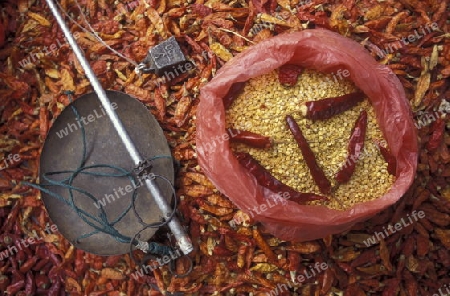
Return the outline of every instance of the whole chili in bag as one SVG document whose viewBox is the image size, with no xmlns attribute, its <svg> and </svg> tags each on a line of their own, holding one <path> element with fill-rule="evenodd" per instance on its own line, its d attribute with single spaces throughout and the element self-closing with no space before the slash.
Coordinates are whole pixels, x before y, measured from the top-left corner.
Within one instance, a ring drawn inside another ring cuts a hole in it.
<svg viewBox="0 0 450 296">
<path fill-rule="evenodd" d="M 346 210 L 334 210 L 325 206 L 303 205 L 287 200 L 287 205 L 278 203 L 264 211 L 255 214 L 254 219 L 261 222 L 271 233 L 284 240 L 306 241 L 345 231 L 356 223 L 367 219 L 396 202 L 407 190 L 413 181 L 417 165 L 418 148 L 416 133 L 410 108 L 400 81 L 389 68 L 376 62 L 360 44 L 333 32 L 321 29 L 316 29 L 280 35 L 261 42 L 235 57 L 219 70 L 216 76 L 201 89 L 200 103 L 197 112 L 197 145 L 198 161 L 205 173 L 220 191 L 244 211 L 248 212 L 271 199 L 277 198 L 277 194 L 259 185 L 254 177 L 240 164 L 233 154 L 228 141 L 218 141 L 211 146 L 210 139 L 226 134 L 225 113 L 223 98 L 233 84 L 245 81 L 272 71 L 287 63 L 327 73 L 346 68 L 350 73 L 350 78 L 359 89 L 365 93 L 374 109 L 379 126 L 397 163 L 394 183 L 386 194 L 374 200 L 357 204 Z"/>
</svg>

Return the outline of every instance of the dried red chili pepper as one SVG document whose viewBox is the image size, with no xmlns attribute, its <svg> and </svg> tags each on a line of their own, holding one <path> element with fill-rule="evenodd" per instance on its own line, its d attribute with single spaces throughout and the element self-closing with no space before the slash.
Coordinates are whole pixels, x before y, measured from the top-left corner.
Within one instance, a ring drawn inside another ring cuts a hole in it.
<svg viewBox="0 0 450 296">
<path fill-rule="evenodd" d="M 347 150 L 348 150 L 348 155 L 345 164 L 336 174 L 335 179 L 338 183 L 344 183 L 348 182 L 352 175 L 355 169 L 357 161 L 364 147 L 364 141 L 366 132 L 367 124 L 367 112 L 363 110 L 360 114 L 351 133 L 351 134 Z"/>
<path fill-rule="evenodd" d="M 62 262 L 61 261 L 57 256 L 56 254 L 50 253 L 49 255 L 50 259 L 54 265 L 58 265 Z"/>
<path fill-rule="evenodd" d="M 188 7 L 193 11 L 191 12 L 202 18 L 206 17 L 207 16 L 212 13 L 212 9 L 202 4 L 192 4 Z"/>
<path fill-rule="evenodd" d="M 333 271 L 329 268 L 327 268 L 323 274 L 322 285 L 320 292 L 321 295 L 325 295 L 329 292 L 332 287 L 334 278 L 333 275 Z"/>
<path fill-rule="evenodd" d="M 315 101 L 309 101 L 303 104 L 300 108 L 302 115 L 307 118 L 313 120 L 323 120 L 328 119 L 347 110 L 348 110 L 354 106 L 358 103 L 364 100 L 365 95 L 361 92 L 356 92 L 337 97 L 327 98 Z"/>
<path fill-rule="evenodd" d="M 58 255 L 62 258 L 64 258 L 64 254 L 65 255 L 56 245 L 52 244 L 48 244 L 44 245 L 48 248 L 48 252 L 50 256 L 50 259 L 55 263 L 53 264 L 57 265 L 61 263 L 61 260 L 57 257 L 52 258 L 51 255 Z"/>
<path fill-rule="evenodd" d="M 229 228 L 219 227 L 217 230 L 220 234 L 225 235 L 227 235 L 231 237 L 237 241 L 245 242 L 248 246 L 253 246 L 255 243 L 252 239 L 247 236 L 243 234 L 239 234 L 233 231 Z"/>
<path fill-rule="evenodd" d="M 9 295 L 13 295 L 15 294 L 22 289 L 25 285 L 25 280 L 22 274 L 21 278 L 14 280 L 13 278 L 13 282 L 7 287 L 6 292 Z M 17 275 L 17 272 L 16 273 Z"/>
<path fill-rule="evenodd" d="M 263 237 L 261 233 L 257 228 L 253 228 L 252 233 L 252 234 L 257 246 L 260 248 L 267 257 L 269 262 L 273 263 L 278 265 L 279 262 L 276 255 L 270 247 L 269 245 Z"/>
<path fill-rule="evenodd" d="M 49 288 L 47 296 L 58 296 L 60 293 L 61 287 L 61 283 L 60 279 L 57 279 L 52 285 L 50 289 Z"/>
<path fill-rule="evenodd" d="M 14 257 L 9 257 L 9 262 L 10 262 L 13 269 L 13 270 L 17 271 L 19 269 L 18 264 L 18 263 L 15 259 Z"/>
<path fill-rule="evenodd" d="M 351 267 L 358 267 L 368 263 L 372 263 L 373 264 L 378 260 L 380 256 L 377 253 L 375 248 L 370 248 L 372 249 L 367 250 L 362 253 L 355 259 L 350 263 Z"/>
<path fill-rule="evenodd" d="M 1 276 L 0 274 L 0 291 L 5 291 L 9 285 L 10 284 L 10 280 L 9 277 L 6 276 L 2 274 Z"/>
<path fill-rule="evenodd" d="M 128 279 L 127 286 L 127 295 L 135 295 L 135 289 L 136 291 L 135 283 L 131 278 L 129 281 Z"/>
<path fill-rule="evenodd" d="M 14 224 L 18 219 L 18 215 L 21 209 L 21 205 L 20 201 L 17 201 L 14 206 L 12 210 L 9 214 L 5 224 L 3 226 L 1 230 L 2 233 L 6 233 L 10 231 Z"/>
<path fill-rule="evenodd" d="M 84 251 L 78 249 L 76 250 L 75 267 L 75 272 L 79 277 L 82 276 L 85 271 L 88 267 L 88 264 L 85 262 L 84 257 Z"/>
<path fill-rule="evenodd" d="M 397 295 L 397 294 L 400 289 L 400 284 L 401 280 L 398 278 L 393 278 L 391 279 L 386 279 L 384 282 L 385 286 L 384 287 L 382 296 L 384 296 Z"/>
<path fill-rule="evenodd" d="M 20 238 L 18 235 L 7 233 L 0 235 L 0 245 L 4 246 L 8 246 L 15 242 L 16 241 L 20 239 Z"/>
<path fill-rule="evenodd" d="M 40 271 L 49 261 L 49 259 L 45 259 L 45 258 L 40 260 L 33 266 L 32 270 L 36 271 Z"/>
<path fill-rule="evenodd" d="M 224 108 L 227 109 L 230 107 L 238 95 L 243 91 L 245 84 L 245 82 L 235 82 L 230 88 L 227 94 L 223 97 Z"/>
<path fill-rule="evenodd" d="M 199 54 L 203 52 L 203 50 L 202 48 L 197 42 L 187 35 L 184 35 L 184 37 L 187 43 L 192 47 L 193 51 Z"/>
<path fill-rule="evenodd" d="M 40 135 L 42 139 L 45 139 L 46 136 L 49 128 L 48 111 L 45 106 L 41 106 L 40 108 L 39 117 L 40 131 Z"/>
<path fill-rule="evenodd" d="M 41 270 L 41 272 L 45 272 L 46 274 L 53 268 L 53 264 L 50 262 L 48 262 Z"/>
<path fill-rule="evenodd" d="M 278 78 L 280 83 L 286 85 L 290 86 L 294 86 L 297 83 L 299 75 L 303 72 L 303 68 L 297 65 L 291 64 L 286 64 L 282 66 L 281 66 L 278 71 Z"/>
<path fill-rule="evenodd" d="M 4 208 L 0 208 L 0 218 L 4 218 L 5 217 L 9 214 L 10 210 L 10 209 L 3 207 Z"/>
<path fill-rule="evenodd" d="M 49 270 L 48 276 L 52 283 L 62 280 L 63 274 L 62 276 L 62 271 L 61 266 L 53 266 L 50 271 Z"/>
<path fill-rule="evenodd" d="M 1 21 L 0 23 L 0 47 L 3 47 L 4 43 L 5 45 L 6 36 L 7 32 L 5 27 L 6 27 Z"/>
<path fill-rule="evenodd" d="M 115 255 L 113 256 L 109 256 L 106 261 L 105 264 L 106 267 L 113 267 L 119 262 L 122 257 L 122 255 Z"/>
<path fill-rule="evenodd" d="M 285 119 L 289 128 L 295 139 L 301 151 L 305 161 L 315 182 L 319 188 L 320 192 L 324 194 L 330 194 L 331 190 L 331 182 L 328 180 L 323 171 L 319 166 L 315 158 L 315 156 L 303 134 L 300 129 L 298 125 L 292 116 L 287 115 Z"/>
<path fill-rule="evenodd" d="M 234 252 L 231 251 L 227 249 L 223 246 L 218 245 L 214 247 L 213 251 L 212 251 L 214 255 L 219 256 L 226 256 L 226 257 L 234 255 Z"/>
<path fill-rule="evenodd" d="M 20 272 L 24 274 L 28 272 L 36 263 L 39 259 L 37 256 L 36 256 L 29 258 L 20 268 Z"/>
<path fill-rule="evenodd" d="M 395 176 L 396 172 L 396 159 L 386 147 L 382 146 L 381 145 L 381 144 L 377 142 L 375 143 L 381 154 L 387 163 L 388 165 L 387 169 L 389 174 L 390 174 Z"/>
<path fill-rule="evenodd" d="M 427 143 L 427 147 L 428 151 L 432 152 L 436 150 L 439 147 L 443 140 L 444 136 L 445 126 L 445 122 L 442 118 L 438 118 L 431 126 L 431 129 L 432 133 Z"/>
<path fill-rule="evenodd" d="M 240 245 L 237 254 L 237 267 L 239 268 L 243 268 L 245 263 L 245 257 L 248 247 L 247 245 Z"/>
<path fill-rule="evenodd" d="M 35 275 L 35 284 L 37 288 L 46 289 L 48 288 L 50 284 L 50 280 L 46 274 L 42 273 L 37 273 L 39 274 Z"/>
<path fill-rule="evenodd" d="M 1 275 L 7 272 L 7 270 L 10 266 L 8 261 L 4 262 L 6 261 L 0 261 L 0 275 Z"/>
<path fill-rule="evenodd" d="M 16 256 L 16 260 L 18 261 L 19 265 L 20 265 L 25 261 L 27 256 L 26 255 L 25 251 L 24 251 L 21 249 L 19 249 Z"/>
<path fill-rule="evenodd" d="M 17 241 L 15 241 L 17 248 L 23 250 L 25 254 L 26 254 L 28 258 L 34 256 L 34 254 L 33 253 L 36 245 L 34 244 L 29 244 L 26 248 L 25 245 L 22 240 L 21 243 L 18 239 Z M 21 230 L 20 230 L 16 233 L 21 233 Z M 22 247 L 23 245 L 25 247 Z M 22 246 L 21 245 L 22 243 Z"/>
<path fill-rule="evenodd" d="M 39 258 L 44 259 L 49 259 L 49 252 L 46 246 L 44 245 L 40 245 L 36 248 L 35 253 Z"/>
<path fill-rule="evenodd" d="M 207 220 L 202 216 L 196 208 L 192 207 L 190 207 L 189 210 L 189 218 L 194 221 L 202 225 L 204 225 L 208 224 Z"/>
<path fill-rule="evenodd" d="M 292 251 L 288 251 L 289 270 L 290 271 L 297 271 L 298 269 L 299 263 L 300 265 L 301 259 L 300 254 L 297 252 Z"/>
<path fill-rule="evenodd" d="M 20 223 L 17 223 L 18 219 L 17 221 L 15 221 L 16 223 L 14 223 L 13 227 L 12 229 L 14 234 L 19 235 L 21 235 L 22 231 Z M 20 204 L 23 205 L 23 202 Z"/>
<path fill-rule="evenodd" d="M 27 271 L 26 278 L 25 291 L 26 295 L 34 295 L 35 289 L 35 279 L 31 271 L 29 271 L 28 273 Z"/>
<path fill-rule="evenodd" d="M 75 272 L 73 270 L 69 269 L 64 269 L 63 271 L 65 279 L 66 278 L 70 277 L 75 279 L 76 277 L 77 279 L 77 276 Z"/>
<path fill-rule="evenodd" d="M 328 198 L 323 196 L 318 195 L 311 193 L 301 193 L 289 186 L 284 184 L 271 175 L 264 167 L 260 165 L 258 161 L 253 158 L 250 154 L 241 152 L 240 153 L 236 153 L 236 157 L 240 164 L 248 170 L 257 180 L 260 185 L 271 190 L 272 191 L 278 193 L 280 192 L 289 194 L 289 199 L 299 203 L 304 203 L 308 201 L 321 200 L 328 200 Z"/>
<path fill-rule="evenodd" d="M 403 272 L 403 277 L 405 284 L 405 288 L 407 295 L 409 295 L 414 296 L 419 294 L 417 294 L 418 290 L 418 284 L 414 276 L 406 269 L 404 269 Z"/>
<path fill-rule="evenodd" d="M 235 142 L 242 143 L 250 146 L 256 148 L 268 148 L 272 147 L 273 142 L 271 138 L 255 133 L 248 131 L 231 128 L 227 128 L 227 132 L 230 138 L 230 141 Z"/>
</svg>

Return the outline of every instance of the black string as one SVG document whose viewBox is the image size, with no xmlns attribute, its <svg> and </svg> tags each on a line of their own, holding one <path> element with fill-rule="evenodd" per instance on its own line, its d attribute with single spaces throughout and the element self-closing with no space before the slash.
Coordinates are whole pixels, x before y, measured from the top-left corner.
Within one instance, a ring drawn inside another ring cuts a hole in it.
<svg viewBox="0 0 450 296">
<path fill-rule="evenodd" d="M 82 235 L 75 239 L 77 243 L 81 240 L 96 234 L 100 232 L 108 234 L 119 242 L 123 243 L 138 244 L 137 238 L 142 231 L 148 228 L 158 228 L 165 225 L 171 220 L 175 213 L 177 205 L 176 193 L 174 187 L 168 179 L 159 175 L 152 174 L 152 178 L 161 178 L 167 182 L 172 190 L 172 194 L 174 198 L 174 207 L 170 215 L 161 222 L 148 224 L 144 222 L 142 218 L 137 211 L 135 204 L 137 197 L 137 188 L 135 187 L 130 204 L 127 207 L 115 220 L 109 221 L 103 207 L 98 208 L 99 212 L 97 216 L 92 215 L 77 206 L 74 197 L 74 191 L 75 191 L 95 202 L 99 202 L 97 198 L 84 189 L 73 186 L 73 183 L 77 176 L 81 174 L 100 177 L 126 177 L 134 184 L 136 184 L 133 172 L 114 165 L 106 164 L 101 164 L 89 166 L 85 166 L 87 159 L 87 154 L 86 135 L 84 125 L 81 123 L 82 149 L 82 158 L 78 167 L 74 170 L 47 172 L 42 175 L 46 183 L 38 185 L 33 183 L 26 182 L 22 182 L 23 184 L 37 189 L 63 202 L 72 208 L 82 220 L 96 230 Z M 144 228 L 140 231 L 132 238 L 120 233 L 114 226 L 129 212 L 131 208 Z M 152 254 L 164 255 L 174 250 L 171 247 L 150 243 L 149 250 Z M 46 188 L 56 186 L 66 188 L 70 194 L 68 199 Z M 152 161 L 163 158 L 173 159 L 171 156 L 162 155 L 153 157 L 148 160 Z M 109 173 L 92 171 L 92 169 L 107 168 L 113 171 Z M 73 106 L 70 106 L 75 115 L 77 121 L 80 121 L 80 116 L 77 109 Z M 50 178 L 57 175 L 69 175 L 60 181 Z M 73 92 L 65 90 L 64 94 L 68 95 L 69 101 L 72 102 L 72 98 Z"/>
</svg>

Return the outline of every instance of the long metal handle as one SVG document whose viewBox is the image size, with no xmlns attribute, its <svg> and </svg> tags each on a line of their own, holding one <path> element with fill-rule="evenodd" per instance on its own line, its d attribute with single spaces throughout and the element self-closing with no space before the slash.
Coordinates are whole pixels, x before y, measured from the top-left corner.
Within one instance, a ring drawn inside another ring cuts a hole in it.
<svg viewBox="0 0 450 296">
<path fill-rule="evenodd" d="M 143 160 L 130 138 L 119 118 L 112 107 L 111 103 L 80 48 L 76 42 L 58 10 L 53 0 L 46 0 L 48 5 L 69 43 L 86 74 L 103 107 L 112 123 L 130 156 L 136 166 Z M 169 221 L 168 225 L 175 237 L 178 245 L 184 254 L 189 254 L 193 249 L 193 247 L 190 239 L 184 230 L 176 216 L 175 216 Z M 173 209 L 171 207 L 162 194 L 155 180 L 147 179 L 145 182 L 148 189 L 165 218 L 169 217 Z"/>
</svg>

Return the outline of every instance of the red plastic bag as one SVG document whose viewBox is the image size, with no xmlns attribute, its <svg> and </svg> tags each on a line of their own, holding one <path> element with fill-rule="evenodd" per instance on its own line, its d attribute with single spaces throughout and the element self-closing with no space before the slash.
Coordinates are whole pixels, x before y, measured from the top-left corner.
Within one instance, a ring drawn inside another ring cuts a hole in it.
<svg viewBox="0 0 450 296">
<path fill-rule="evenodd" d="M 374 108 L 379 125 L 397 162 L 396 181 L 388 192 L 375 200 L 358 204 L 347 210 L 341 211 L 330 209 L 324 206 L 313 206 L 301 205 L 288 200 L 286 206 L 279 203 L 255 215 L 254 219 L 261 222 L 274 235 L 284 240 L 305 241 L 320 238 L 347 230 L 356 223 L 367 219 L 396 202 L 406 191 L 413 181 L 417 165 L 418 149 L 416 131 L 413 121 L 411 110 L 400 81 L 389 68 L 376 62 L 361 45 L 336 33 L 320 29 L 316 29 L 281 35 L 265 40 L 230 60 L 201 91 L 200 101 L 197 111 L 197 150 L 199 163 L 205 173 L 221 192 L 227 196 L 242 210 L 248 212 L 262 204 L 267 204 L 267 199 L 276 198 L 277 194 L 258 185 L 254 177 L 247 172 L 238 162 L 233 155 L 225 136 L 225 112 L 222 100 L 233 83 L 246 81 L 251 78 L 265 74 L 287 63 L 295 64 L 329 74 L 339 69 L 347 69 L 350 73 L 350 78 L 360 90 L 366 94 Z"/>
</svg>

